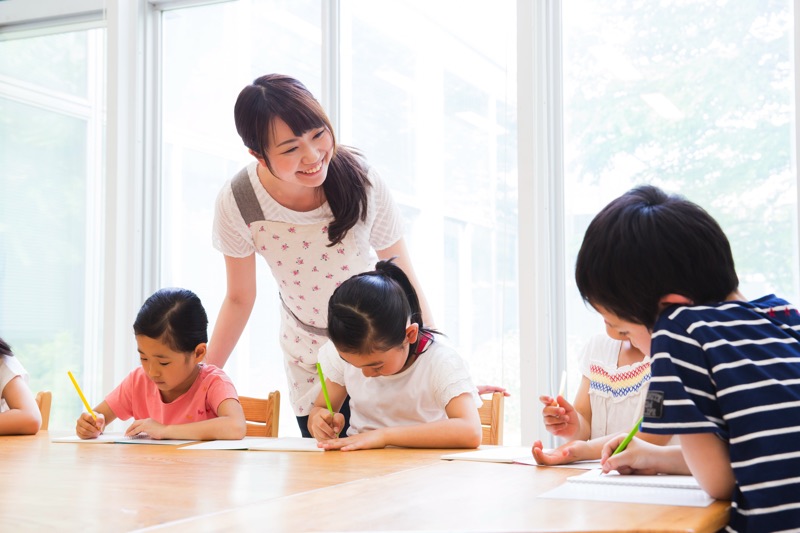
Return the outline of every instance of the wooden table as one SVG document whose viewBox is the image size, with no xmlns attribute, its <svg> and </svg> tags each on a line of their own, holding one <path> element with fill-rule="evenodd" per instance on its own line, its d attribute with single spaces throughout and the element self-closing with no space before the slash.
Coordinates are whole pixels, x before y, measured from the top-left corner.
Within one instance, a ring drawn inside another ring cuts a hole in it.
<svg viewBox="0 0 800 533">
<path fill-rule="evenodd" d="M 0 475 L 3 481 L 0 491 L 0 530 L 132 531 L 141 529 L 171 531 L 334 531 L 394 530 L 435 531 L 608 531 L 624 529 L 643 531 L 716 531 L 726 523 L 728 502 L 717 502 L 706 508 L 614 504 L 605 502 L 553 500 L 535 497 L 581 471 L 517 465 L 440 460 L 441 450 L 386 449 L 345 453 L 331 452 L 187 451 L 171 446 L 113 444 L 83 444 L 51 443 L 46 431 L 34 437 L 0 437 Z"/>
</svg>

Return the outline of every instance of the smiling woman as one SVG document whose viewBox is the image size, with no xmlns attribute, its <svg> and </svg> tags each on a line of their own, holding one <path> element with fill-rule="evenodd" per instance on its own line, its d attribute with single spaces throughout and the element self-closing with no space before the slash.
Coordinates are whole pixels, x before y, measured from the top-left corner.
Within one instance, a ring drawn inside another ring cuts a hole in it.
<svg viewBox="0 0 800 533">
<path fill-rule="evenodd" d="M 322 186 L 325 180 L 334 145 L 333 135 L 327 127 L 314 128 L 297 136 L 281 118 L 275 118 L 273 126 L 274 143 L 263 152 L 249 151 L 258 161 L 257 173 L 260 182 L 269 194 L 282 206 L 294 211 L 307 212 L 318 208 L 326 201 Z"/>
<path fill-rule="evenodd" d="M 395 257 L 417 286 L 404 240 L 400 213 L 383 181 L 356 150 L 336 144 L 333 128 L 321 106 L 301 82 L 286 75 L 272 74 L 260 77 L 241 91 L 233 108 L 237 131 L 254 160 L 224 185 L 217 199 L 213 233 L 214 246 L 225 255 L 227 289 L 209 346 L 209 362 L 221 367 L 228 359 L 249 318 L 256 298 L 256 253 L 264 257 L 276 281 L 282 306 L 280 342 L 284 357 L 290 400 L 302 435 L 309 437 L 307 417 L 320 390 L 316 369 L 318 349 L 327 339 L 327 302 L 334 289 L 352 275 L 368 270 L 377 258 Z M 349 416 L 347 401 L 343 402 L 345 419 Z M 424 313 L 429 313 L 422 297 Z"/>
</svg>

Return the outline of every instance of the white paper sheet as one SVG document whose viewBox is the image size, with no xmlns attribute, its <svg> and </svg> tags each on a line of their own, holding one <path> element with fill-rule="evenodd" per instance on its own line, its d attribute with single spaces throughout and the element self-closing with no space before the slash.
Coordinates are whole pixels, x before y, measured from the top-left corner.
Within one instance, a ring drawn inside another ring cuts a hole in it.
<svg viewBox="0 0 800 533">
<path fill-rule="evenodd" d="M 194 440 L 153 439 L 141 436 L 126 437 L 123 433 L 112 434 L 102 434 L 94 439 L 82 439 L 78 436 L 56 437 L 51 439 L 51 442 L 58 443 L 102 444 L 139 444 L 162 445 L 171 445 L 175 446 L 189 443 L 198 442 Z"/>
<path fill-rule="evenodd" d="M 183 450 L 243 450 L 266 451 L 291 451 L 314 452 L 322 452 L 326 450 L 317 447 L 317 443 L 316 439 L 293 437 L 263 438 L 246 437 L 245 439 L 229 441 L 221 440 L 204 442 L 190 445 L 180 448 Z"/>
<path fill-rule="evenodd" d="M 622 476 L 615 473 L 603 475 L 596 469 L 568 479 L 559 486 L 538 496 L 544 498 L 601 501 L 679 506 L 702 507 L 710 505 L 714 500 L 700 488 L 695 479 L 690 476 Z M 598 485 L 603 485 L 602 490 L 598 490 Z"/>
<path fill-rule="evenodd" d="M 510 463 L 535 466 L 548 466 L 546 465 L 538 465 L 532 455 L 531 448 L 523 446 L 481 446 L 478 450 L 441 455 L 441 459 L 448 460 L 461 460 L 485 462 Z M 596 469 L 599 465 L 599 460 L 594 461 L 584 461 L 561 465 L 554 465 L 550 467 L 584 469 Z"/>
</svg>

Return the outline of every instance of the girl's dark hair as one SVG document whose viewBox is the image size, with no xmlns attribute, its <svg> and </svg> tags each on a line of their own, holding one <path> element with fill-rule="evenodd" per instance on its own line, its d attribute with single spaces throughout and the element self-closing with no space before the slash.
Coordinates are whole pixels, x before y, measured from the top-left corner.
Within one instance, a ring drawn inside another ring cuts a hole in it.
<svg viewBox="0 0 800 533">
<path fill-rule="evenodd" d="M 14 355 L 12 351 L 10 346 L 1 338 L 0 339 L 0 355 L 10 356 Z"/>
<path fill-rule="evenodd" d="M 404 344 L 407 322 L 418 323 L 420 332 L 416 342 L 410 346 L 409 354 L 416 353 L 417 345 L 424 334 L 429 337 L 437 331 L 424 327 L 419 299 L 410 281 L 401 268 L 394 264 L 392 259 L 376 263 L 376 270 L 355 275 L 336 288 L 329 301 L 328 312 L 328 336 L 338 350 L 349 353 L 364 354 L 391 349 Z"/>
<path fill-rule="evenodd" d="M 332 126 L 321 105 L 301 82 L 288 76 L 277 74 L 269 74 L 259 77 L 241 91 L 235 104 L 234 113 L 236 128 L 246 147 L 260 155 L 270 171 L 274 173 L 267 154 L 276 118 L 283 120 L 297 137 L 314 128 L 325 127 L 331 134 L 333 141 L 333 152 L 329 165 L 327 176 L 322 186 L 325 196 L 333 215 L 333 220 L 328 227 L 329 246 L 339 243 L 359 220 L 366 220 L 368 199 L 367 188 L 371 185 L 367 177 L 368 171 L 360 159 L 361 154 L 351 147 L 337 146 Z"/>
<path fill-rule="evenodd" d="M 700 305 L 720 302 L 737 289 L 739 283 L 729 242 L 719 224 L 701 207 L 678 195 L 668 195 L 657 187 L 646 185 L 635 188 L 608 204 L 590 223 L 577 257 L 575 273 L 577 286 L 584 300 L 594 306 L 602 306 L 622 319 L 653 328 L 661 310 L 660 301 L 667 294 L 679 294 Z"/>
<path fill-rule="evenodd" d="M 194 351 L 197 345 L 208 341 L 207 332 L 208 319 L 199 297 L 190 290 L 178 288 L 164 288 L 157 291 L 145 301 L 140 310 L 133 325 L 135 335 L 142 335 L 155 339 L 159 339 L 175 351 L 185 353 Z"/>
</svg>

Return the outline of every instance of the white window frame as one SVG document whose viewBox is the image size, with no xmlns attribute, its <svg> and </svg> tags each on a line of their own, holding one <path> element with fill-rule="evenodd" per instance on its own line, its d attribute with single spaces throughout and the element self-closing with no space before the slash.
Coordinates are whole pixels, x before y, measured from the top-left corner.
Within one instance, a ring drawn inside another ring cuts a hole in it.
<svg viewBox="0 0 800 533">
<path fill-rule="evenodd" d="M 519 276 L 521 429 L 522 442 L 526 444 L 547 436 L 541 418 L 538 397 L 541 393 L 557 391 L 559 377 L 566 365 L 564 345 L 565 333 L 565 305 L 563 205 L 563 164 L 561 46 L 561 3 L 557 0 L 534 2 L 517 0 L 518 126 L 518 232 Z"/>
<path fill-rule="evenodd" d="M 140 52 L 145 42 L 139 36 L 143 27 L 142 4 L 122 1 L 82 0 L 63 2 L 56 0 L 7 0 L 0 3 L 0 39 L 27 37 L 102 27 L 106 27 L 106 148 L 105 179 L 90 193 L 102 198 L 100 213 L 89 214 L 87 221 L 87 243 L 101 259 L 100 264 L 90 266 L 87 275 L 87 318 L 85 338 L 84 381 L 88 395 L 98 397 L 112 389 L 129 371 L 131 350 L 135 350 L 131 328 L 136 311 L 142 300 L 143 288 L 142 280 L 144 249 L 142 214 L 143 169 L 144 95 Z M 95 147 L 102 146 L 101 132 L 97 131 Z M 102 321 L 100 317 L 113 317 Z"/>
</svg>

